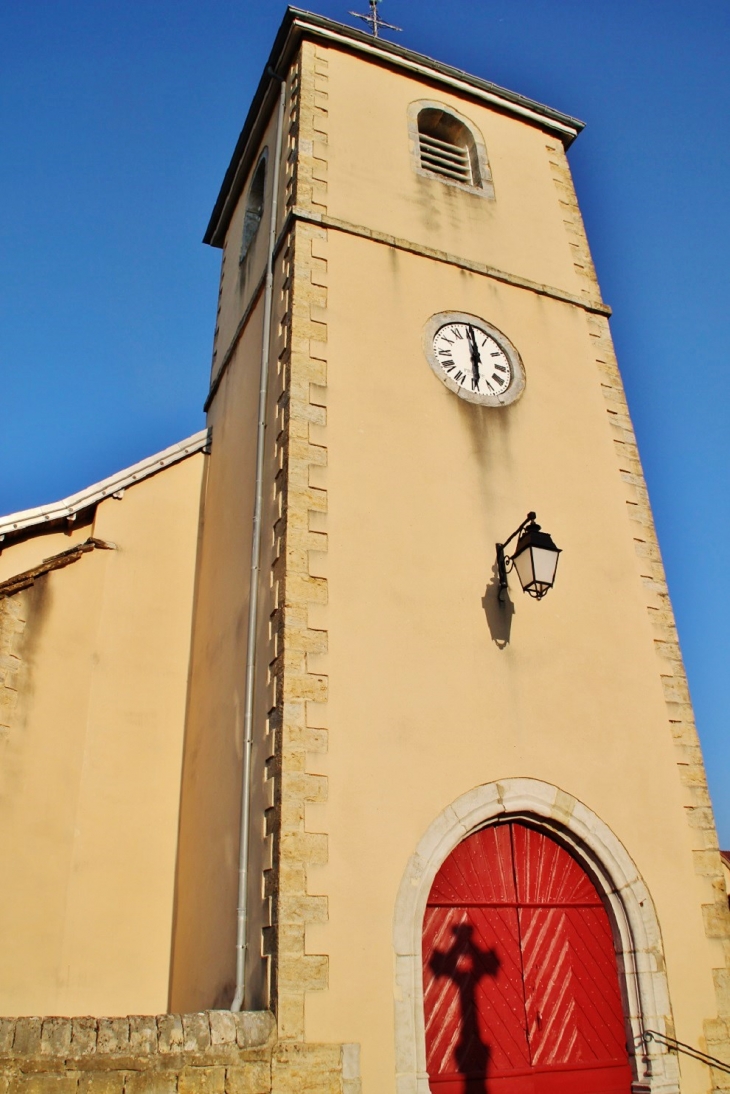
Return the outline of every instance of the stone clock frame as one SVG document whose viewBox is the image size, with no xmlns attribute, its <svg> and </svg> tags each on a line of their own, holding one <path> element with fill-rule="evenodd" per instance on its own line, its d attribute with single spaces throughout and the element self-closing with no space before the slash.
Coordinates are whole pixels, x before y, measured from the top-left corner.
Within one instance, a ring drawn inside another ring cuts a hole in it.
<svg viewBox="0 0 730 1094">
<path fill-rule="evenodd" d="M 503 407 L 511 404 L 520 398 L 524 391 L 526 383 L 525 370 L 519 352 L 506 335 L 487 321 L 476 315 L 454 311 L 446 311 L 433 314 L 425 324 L 423 330 L 423 349 L 431 369 L 442 383 L 461 399 L 474 404 L 490 407 Z M 507 390 L 502 395 L 488 395 L 471 392 L 461 387 L 444 372 L 434 352 L 433 341 L 438 330 L 451 323 L 466 323 L 481 329 L 493 338 L 503 350 L 512 370 L 512 380 Z"/>
</svg>

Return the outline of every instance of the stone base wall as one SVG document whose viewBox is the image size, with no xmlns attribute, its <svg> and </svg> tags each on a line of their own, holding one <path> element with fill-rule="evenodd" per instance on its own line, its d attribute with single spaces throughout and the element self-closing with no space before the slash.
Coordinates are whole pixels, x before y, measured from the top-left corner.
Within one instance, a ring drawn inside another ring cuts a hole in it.
<svg viewBox="0 0 730 1094">
<path fill-rule="evenodd" d="M 277 1044 L 275 1017 L 269 1012 L 231 1013 L 223 1010 L 184 1015 L 135 1016 L 115 1018 L 77 1017 L 34 1017 L 0 1018 L 0 1094 L 305 1094 L 359 1094 L 357 1045 Z"/>
<path fill-rule="evenodd" d="M 115 1018 L 77 1017 L 27 1017 L 0 1020 L 0 1094 L 138 1094 L 271 1094 L 271 1064 L 275 1043 L 275 1020 L 268 1011 L 237 1014 L 220 1010 L 187 1015 L 136 1016 Z"/>
</svg>

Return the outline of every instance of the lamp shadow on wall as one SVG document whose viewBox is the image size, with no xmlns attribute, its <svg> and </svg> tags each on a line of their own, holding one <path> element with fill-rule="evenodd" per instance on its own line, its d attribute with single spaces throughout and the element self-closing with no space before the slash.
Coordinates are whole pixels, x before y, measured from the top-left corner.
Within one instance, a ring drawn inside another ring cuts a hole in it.
<svg viewBox="0 0 730 1094">
<path fill-rule="evenodd" d="M 485 614 L 491 637 L 498 649 L 504 649 L 509 644 L 511 632 L 512 620 L 515 613 L 515 608 L 510 598 L 509 589 L 504 589 L 502 601 L 499 599 L 500 587 L 496 560 L 492 568 L 492 577 L 486 588 L 484 596 L 481 601 Z"/>
</svg>

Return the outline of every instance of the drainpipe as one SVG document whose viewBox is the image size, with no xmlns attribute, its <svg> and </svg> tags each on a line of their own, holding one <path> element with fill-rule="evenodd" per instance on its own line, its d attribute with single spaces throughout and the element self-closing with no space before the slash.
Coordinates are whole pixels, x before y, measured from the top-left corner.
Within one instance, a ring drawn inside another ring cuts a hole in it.
<svg viewBox="0 0 730 1094">
<path fill-rule="evenodd" d="M 273 269 L 280 168 L 281 164 L 281 143 L 286 93 L 286 80 L 269 67 L 267 71 L 270 77 L 279 81 L 280 87 L 272 186 L 272 196 L 264 302 L 263 330 L 258 411 L 255 492 L 252 539 L 243 722 L 244 738 L 240 832 L 236 952 L 236 987 L 230 1010 L 236 1012 L 242 1009 L 245 991 L 245 967 L 247 948 L 249 847 L 250 825 L 254 695 L 262 523 L 265 436 L 273 292 Z"/>
</svg>

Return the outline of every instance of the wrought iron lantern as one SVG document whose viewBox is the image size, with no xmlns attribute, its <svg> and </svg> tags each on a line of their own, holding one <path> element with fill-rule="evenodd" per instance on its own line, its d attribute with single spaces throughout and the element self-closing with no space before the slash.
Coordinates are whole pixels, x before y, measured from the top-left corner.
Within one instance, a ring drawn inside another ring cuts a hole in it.
<svg viewBox="0 0 730 1094">
<path fill-rule="evenodd" d="M 560 549 L 554 543 L 550 535 L 542 530 L 540 525 L 536 523 L 536 513 L 529 512 L 526 519 L 505 542 L 496 544 L 499 585 L 499 600 L 503 600 L 504 591 L 508 586 L 507 574 L 514 568 L 517 572 L 523 591 L 535 599 L 542 599 L 554 583 Z M 505 549 L 517 537 L 517 543 L 513 555 L 507 555 Z"/>
</svg>

